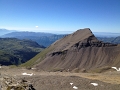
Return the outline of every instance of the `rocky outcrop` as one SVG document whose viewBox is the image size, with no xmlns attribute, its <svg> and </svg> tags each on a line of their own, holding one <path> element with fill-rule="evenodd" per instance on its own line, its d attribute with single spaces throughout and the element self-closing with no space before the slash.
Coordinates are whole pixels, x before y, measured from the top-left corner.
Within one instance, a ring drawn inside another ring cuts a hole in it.
<svg viewBox="0 0 120 90">
<path fill-rule="evenodd" d="M 24 79 L 17 80 L 16 78 L 8 76 L 4 76 L 2 77 L 0 83 L 1 81 L 1 85 L 0 90 L 35 90 L 35 89 L 32 84 L 28 81 Z"/>
<path fill-rule="evenodd" d="M 102 41 L 97 40 L 93 39 L 96 37 L 93 35 L 88 38 L 75 44 L 73 47 L 78 47 L 79 50 L 79 48 L 90 47 L 106 47 L 117 46 L 117 44 L 107 43 L 102 42 Z"/>
</svg>

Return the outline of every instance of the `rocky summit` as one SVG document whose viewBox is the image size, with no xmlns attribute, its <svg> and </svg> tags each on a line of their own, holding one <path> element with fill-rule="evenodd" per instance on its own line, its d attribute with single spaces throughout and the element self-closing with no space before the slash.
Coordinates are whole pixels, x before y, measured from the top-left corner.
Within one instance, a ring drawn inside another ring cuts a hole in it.
<svg viewBox="0 0 120 90">
<path fill-rule="evenodd" d="M 35 58 L 37 59 L 36 64 L 34 64 L 37 69 L 54 71 L 58 70 L 59 71 L 68 71 L 68 70 L 72 71 L 77 70 L 78 72 L 81 71 L 90 71 L 98 69 L 102 69 L 107 70 L 111 69 L 112 66 L 119 67 L 120 65 L 120 46 L 119 44 L 105 43 L 102 41 L 100 41 L 97 39 L 89 28 L 84 28 L 86 29 L 80 29 L 73 33 L 69 35 L 68 35 L 61 39 L 55 42 L 44 51 L 42 51 L 46 53 L 43 53 L 42 57 L 37 58 L 38 56 Z"/>
</svg>

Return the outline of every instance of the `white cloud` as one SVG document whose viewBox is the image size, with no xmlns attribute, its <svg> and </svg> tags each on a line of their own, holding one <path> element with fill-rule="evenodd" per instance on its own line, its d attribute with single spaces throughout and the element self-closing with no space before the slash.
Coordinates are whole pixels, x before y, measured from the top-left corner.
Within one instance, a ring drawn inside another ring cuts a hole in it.
<svg viewBox="0 0 120 90">
<path fill-rule="evenodd" d="M 38 26 L 34 26 L 37 28 L 38 28 Z"/>
</svg>

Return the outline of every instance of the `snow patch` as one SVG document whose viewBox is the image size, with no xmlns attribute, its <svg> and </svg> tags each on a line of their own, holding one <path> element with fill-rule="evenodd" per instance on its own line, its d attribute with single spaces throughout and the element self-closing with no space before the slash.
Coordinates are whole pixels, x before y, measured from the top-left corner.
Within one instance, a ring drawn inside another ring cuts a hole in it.
<svg viewBox="0 0 120 90">
<path fill-rule="evenodd" d="M 32 68 L 30 69 L 35 70 L 37 68 Z"/>
<path fill-rule="evenodd" d="M 70 83 L 70 85 L 73 85 L 73 83 Z"/>
<path fill-rule="evenodd" d="M 74 86 L 73 85 L 73 89 L 78 89 L 78 87 Z"/>
<path fill-rule="evenodd" d="M 98 84 L 96 83 L 90 83 L 94 86 L 98 86 Z"/>
<path fill-rule="evenodd" d="M 31 76 L 33 75 L 33 73 L 29 73 L 29 74 L 25 72 L 26 73 L 22 73 L 22 75 L 26 75 Z"/>
<path fill-rule="evenodd" d="M 120 71 L 120 68 L 117 69 L 117 67 L 110 67 L 112 68 L 116 70 L 116 71 Z"/>
</svg>

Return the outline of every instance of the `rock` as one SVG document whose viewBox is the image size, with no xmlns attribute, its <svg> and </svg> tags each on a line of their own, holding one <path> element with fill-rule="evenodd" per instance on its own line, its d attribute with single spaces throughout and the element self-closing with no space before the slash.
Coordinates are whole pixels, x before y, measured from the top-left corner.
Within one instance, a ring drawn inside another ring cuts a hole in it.
<svg viewBox="0 0 120 90">
<path fill-rule="evenodd" d="M 82 68 L 84 69 L 79 70 L 84 73 L 87 72 L 86 69 Z"/>
<path fill-rule="evenodd" d="M 1 87 L 5 87 L 3 88 L 2 89 L 2 90 L 35 90 L 35 89 L 32 84 L 28 81 L 24 79 L 18 80 L 13 77 L 6 76 L 8 77 L 3 77 L 2 82 L 2 83 Z M 1 90 L 1 89 L 0 89 L 0 90 Z"/>
<path fill-rule="evenodd" d="M 80 69 L 79 71 L 79 68 L 76 68 L 71 71 L 74 73 L 79 73 Z"/>
</svg>

